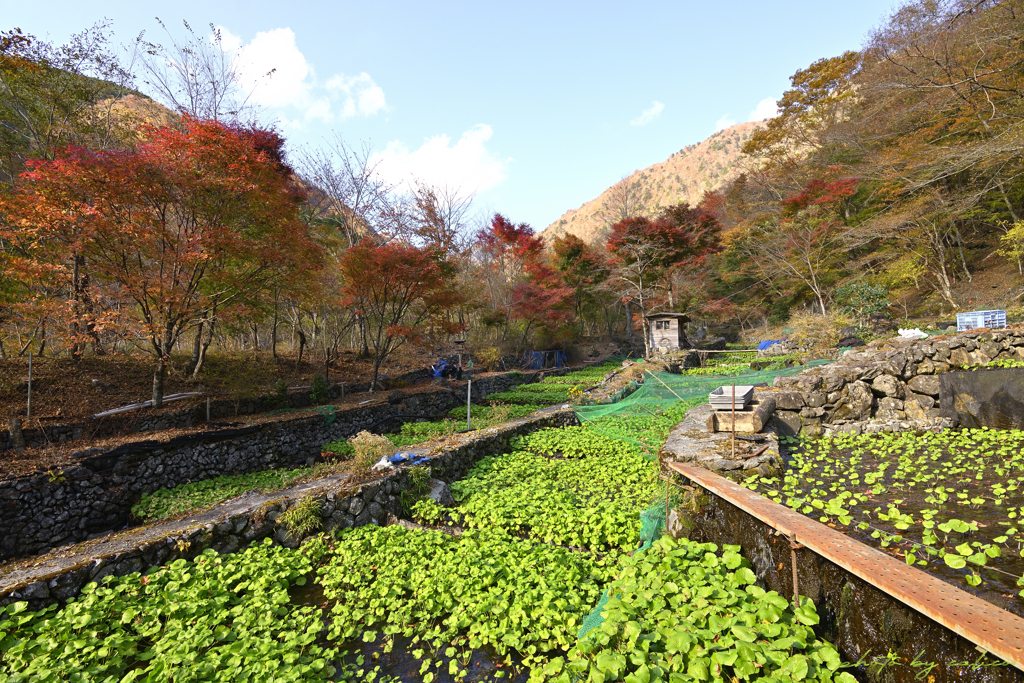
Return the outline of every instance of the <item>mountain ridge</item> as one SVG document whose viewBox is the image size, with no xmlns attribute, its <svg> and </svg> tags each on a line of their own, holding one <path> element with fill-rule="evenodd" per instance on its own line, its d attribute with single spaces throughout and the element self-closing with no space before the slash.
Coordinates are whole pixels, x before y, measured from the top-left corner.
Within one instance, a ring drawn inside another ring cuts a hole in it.
<svg viewBox="0 0 1024 683">
<path fill-rule="evenodd" d="M 648 215 L 684 200 L 693 205 L 699 203 L 705 192 L 718 190 L 743 172 L 742 146 L 756 130 L 765 126 L 767 121 L 756 121 L 737 124 L 718 131 L 704 140 L 684 147 L 663 161 L 636 171 L 607 189 L 598 196 L 575 209 L 570 209 L 541 231 L 540 235 L 548 244 L 564 234 L 573 234 L 589 244 L 594 245 L 603 242 L 614 220 L 609 219 L 608 203 L 613 200 L 612 195 L 625 184 L 637 184 Z"/>
</svg>

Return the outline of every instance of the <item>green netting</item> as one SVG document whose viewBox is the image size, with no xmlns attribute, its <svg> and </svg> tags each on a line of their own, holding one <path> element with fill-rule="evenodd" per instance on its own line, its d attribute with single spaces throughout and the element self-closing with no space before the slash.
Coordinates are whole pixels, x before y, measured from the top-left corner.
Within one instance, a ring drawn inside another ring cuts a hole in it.
<svg viewBox="0 0 1024 683">
<path fill-rule="evenodd" d="M 616 403 L 578 406 L 574 410 L 582 423 L 610 437 L 624 440 L 639 446 L 642 457 L 654 461 L 661 446 L 661 437 L 670 427 L 679 422 L 691 407 L 707 402 L 709 393 L 719 386 L 738 385 L 772 384 L 776 377 L 798 374 L 808 368 L 826 364 L 832 361 L 826 359 L 791 368 L 776 370 L 747 371 L 733 374 L 705 375 L 680 375 L 646 370 L 644 384 Z M 642 545 L 634 552 L 644 552 L 664 532 L 668 502 L 662 498 L 640 513 Z M 602 613 L 610 597 L 606 592 L 583 621 L 577 637 L 582 638 L 593 628 L 601 626 L 604 620 Z M 650 417 L 661 424 L 662 429 L 653 429 Z"/>
<path fill-rule="evenodd" d="M 735 384 L 740 385 L 771 384 L 776 377 L 799 374 L 808 368 L 828 364 L 831 360 L 825 359 L 790 368 L 778 370 L 748 370 L 736 373 L 709 375 L 691 375 L 646 371 L 644 384 L 635 391 L 616 403 L 605 405 L 578 406 L 575 411 L 581 420 L 592 421 L 611 415 L 653 414 L 663 412 L 679 401 L 689 402 L 700 397 L 705 402 L 710 391 L 720 386 Z"/>
<path fill-rule="evenodd" d="M 664 531 L 666 520 L 665 502 L 659 502 L 649 507 L 640 514 L 641 527 L 640 538 L 642 544 L 635 552 L 647 551 L 651 545 Z M 593 628 L 601 626 L 604 620 L 601 614 L 610 598 L 607 590 L 590 613 L 585 617 L 577 634 L 578 638 L 582 638 Z"/>
</svg>

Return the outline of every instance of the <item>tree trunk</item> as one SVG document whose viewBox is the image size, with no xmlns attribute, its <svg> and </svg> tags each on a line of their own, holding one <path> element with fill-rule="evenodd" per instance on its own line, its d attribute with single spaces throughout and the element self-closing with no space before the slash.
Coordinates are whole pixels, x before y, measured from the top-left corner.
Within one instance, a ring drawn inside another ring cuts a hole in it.
<svg viewBox="0 0 1024 683">
<path fill-rule="evenodd" d="M 216 318 L 216 312 L 218 301 L 215 299 L 211 308 L 204 312 L 204 319 L 202 327 L 205 328 L 206 335 L 199 351 L 199 355 L 191 372 L 192 379 L 197 378 L 204 364 L 208 349 L 212 342 L 214 333 Z"/>
<path fill-rule="evenodd" d="M 277 360 L 277 339 L 279 319 L 279 313 L 278 298 L 275 291 L 274 308 L 271 343 L 272 351 L 272 356 L 275 361 Z"/>
<path fill-rule="evenodd" d="M 199 364 L 200 360 L 202 341 L 204 326 L 204 321 L 200 321 L 193 340 L 192 356 L 188 365 L 187 374 L 191 375 Z"/>
<path fill-rule="evenodd" d="M 370 384 L 369 393 L 375 393 L 379 374 L 379 370 L 382 359 L 379 355 L 374 358 L 373 373 L 372 379 Z"/>
<path fill-rule="evenodd" d="M 211 318 L 204 323 L 206 330 L 206 335 L 201 347 L 198 360 L 192 372 L 193 379 L 198 377 L 203 367 L 209 346 L 211 345 L 214 333 L 215 320 Z"/>
<path fill-rule="evenodd" d="M 154 372 L 152 390 L 152 404 L 154 408 L 158 408 L 162 407 L 162 403 L 164 392 L 164 383 L 166 371 L 165 360 L 165 356 L 161 350 Z"/>
<path fill-rule="evenodd" d="M 367 336 L 367 327 L 363 316 L 357 316 L 360 331 L 362 348 L 359 355 L 363 358 L 369 357 L 370 355 Z"/>
<path fill-rule="evenodd" d="M 38 358 L 42 358 L 45 356 L 45 352 L 47 343 L 47 337 L 45 323 L 41 328 L 41 336 L 39 348 L 37 355 Z"/>
</svg>

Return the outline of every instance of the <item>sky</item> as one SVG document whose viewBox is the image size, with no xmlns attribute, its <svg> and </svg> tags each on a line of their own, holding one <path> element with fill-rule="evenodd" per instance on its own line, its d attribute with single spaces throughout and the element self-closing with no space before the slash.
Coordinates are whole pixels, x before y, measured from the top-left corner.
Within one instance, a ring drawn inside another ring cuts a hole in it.
<svg viewBox="0 0 1024 683">
<path fill-rule="evenodd" d="M 634 170 L 649 166 L 731 124 L 769 117 L 794 72 L 819 59 L 862 47 L 872 28 L 882 24 L 893 8 L 892 0 L 861 0 L 857 3 L 822 0 L 624 2 L 443 2 L 345 2 L 178 0 L 172 3 L 114 0 L 85 2 L 0 0 L 0 31 L 15 28 L 58 43 L 104 18 L 111 20 L 115 41 L 129 45 L 142 31 L 151 42 L 169 42 L 157 18 L 180 40 L 185 20 L 202 36 L 218 26 L 267 122 L 275 122 L 288 140 L 290 154 L 328 145 L 337 136 L 352 145 L 370 144 L 382 174 L 398 185 L 413 178 L 475 194 L 474 207 L 481 215 L 497 211 L 541 230 L 567 210 L 579 207 Z"/>
</svg>

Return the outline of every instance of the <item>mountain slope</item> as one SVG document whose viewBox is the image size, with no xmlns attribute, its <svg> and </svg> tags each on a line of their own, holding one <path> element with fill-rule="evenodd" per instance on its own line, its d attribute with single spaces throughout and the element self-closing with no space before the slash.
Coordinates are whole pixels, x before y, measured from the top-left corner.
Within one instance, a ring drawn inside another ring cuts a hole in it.
<svg viewBox="0 0 1024 683">
<path fill-rule="evenodd" d="M 716 190 L 740 174 L 742 157 L 741 148 L 755 130 L 765 126 L 764 121 L 742 123 L 719 131 L 702 142 L 685 147 L 665 161 L 636 172 L 577 209 L 571 209 L 542 231 L 541 236 L 549 243 L 559 236 L 570 233 L 591 244 L 603 242 L 610 227 L 607 208 L 617 188 L 625 184 L 638 183 L 648 214 L 684 200 L 696 205 L 706 191 Z"/>
</svg>

